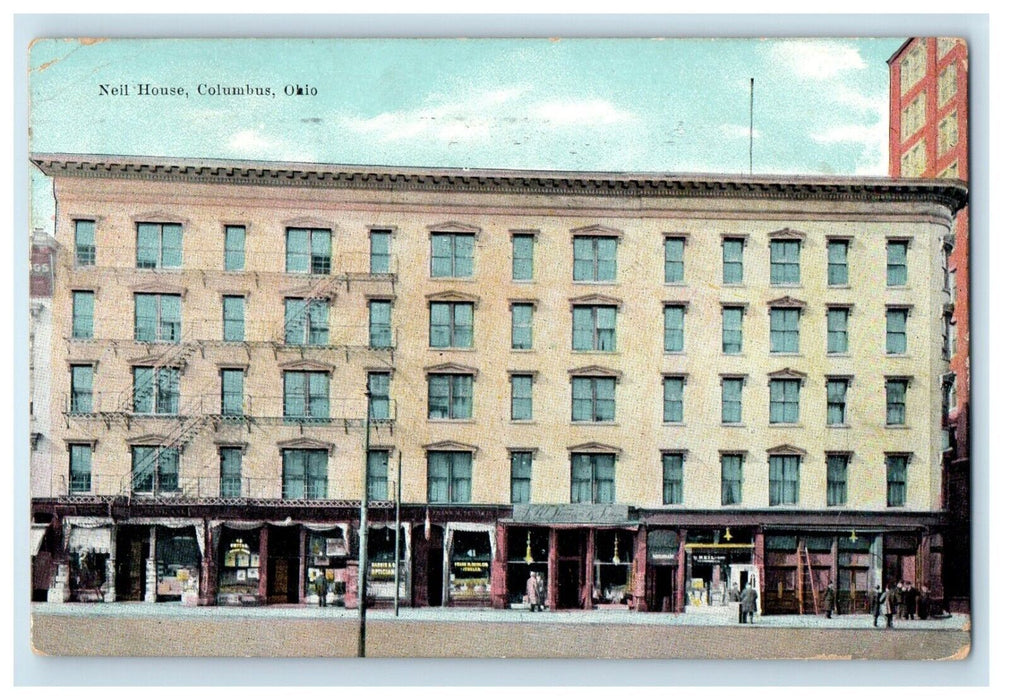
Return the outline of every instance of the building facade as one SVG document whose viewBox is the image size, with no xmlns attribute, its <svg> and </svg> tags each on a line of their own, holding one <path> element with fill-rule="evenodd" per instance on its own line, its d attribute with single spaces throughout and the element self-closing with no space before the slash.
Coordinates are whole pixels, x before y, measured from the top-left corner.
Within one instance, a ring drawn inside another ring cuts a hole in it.
<svg viewBox="0 0 1010 700">
<path fill-rule="evenodd" d="M 967 45 L 961 38 L 911 38 L 890 58 L 890 175 L 903 178 L 939 178 L 969 182 L 968 142 L 968 82 Z M 949 278 L 945 286 L 949 296 L 948 325 L 942 342 L 950 365 L 947 381 L 944 426 L 949 436 L 942 501 L 952 520 L 947 549 L 945 584 L 952 608 L 966 613 L 969 609 L 971 548 L 970 531 L 970 401 L 969 212 L 967 206 L 956 215 L 952 245 L 947 249 Z"/>
<path fill-rule="evenodd" d="M 806 179 L 391 168 L 40 154 L 32 160 L 53 182 L 58 205 L 52 353 L 53 476 L 48 492 L 33 499 L 33 521 L 52 533 L 43 545 L 57 564 L 50 599 L 248 604 L 313 602 L 319 576 L 336 604 L 357 603 L 359 499 L 369 493 L 368 596 L 378 603 L 506 607 L 521 604 L 531 570 L 542 573 L 551 609 L 607 607 L 681 611 L 720 602 L 731 585 L 756 584 L 764 613 L 814 611 L 828 581 L 837 581 L 842 611 L 866 610 L 868 592 L 885 580 L 912 580 L 942 597 L 944 404 L 945 246 L 968 193 L 961 183 L 880 179 Z M 394 558 L 393 498 L 402 492 L 402 560 Z"/>
</svg>

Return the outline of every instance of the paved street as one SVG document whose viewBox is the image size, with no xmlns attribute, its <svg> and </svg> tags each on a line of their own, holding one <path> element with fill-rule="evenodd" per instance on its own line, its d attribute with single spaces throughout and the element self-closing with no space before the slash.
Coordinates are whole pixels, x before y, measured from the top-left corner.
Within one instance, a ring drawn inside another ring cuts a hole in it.
<svg viewBox="0 0 1010 700">
<path fill-rule="evenodd" d="M 970 622 L 965 615 L 939 620 L 897 622 L 894 630 L 874 629 L 869 615 L 838 616 L 831 620 L 810 616 L 775 616 L 759 618 L 754 626 L 737 625 L 734 611 L 723 609 L 681 615 L 616 611 L 537 613 L 513 610 L 403 609 L 398 620 L 390 610 L 368 611 L 368 653 L 372 657 L 419 657 L 682 658 L 957 659 L 967 655 L 970 643 Z M 124 656 L 355 656 L 357 647 L 357 617 L 354 609 L 301 607 L 225 608 L 184 608 L 177 604 L 101 604 L 33 605 L 32 640 L 37 651 L 46 654 Z"/>
</svg>

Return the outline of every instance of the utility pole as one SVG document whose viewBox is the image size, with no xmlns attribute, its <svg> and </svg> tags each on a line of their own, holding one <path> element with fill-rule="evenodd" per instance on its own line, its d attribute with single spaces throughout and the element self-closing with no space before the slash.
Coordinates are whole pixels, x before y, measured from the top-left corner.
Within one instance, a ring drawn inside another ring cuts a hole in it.
<svg viewBox="0 0 1010 700">
<path fill-rule="evenodd" d="M 363 475 L 362 495 L 360 511 L 358 594 L 359 632 L 357 657 L 365 658 L 366 642 L 367 573 L 368 561 L 367 549 L 368 527 L 367 519 L 368 499 L 368 469 L 370 446 L 371 393 L 366 389 L 365 452 Z"/>
<path fill-rule="evenodd" d="M 394 616 L 398 617 L 399 611 L 400 599 L 399 595 L 400 589 L 400 558 L 401 530 L 400 508 L 402 497 L 402 452 L 398 452 L 398 458 L 396 487 L 395 520 L 394 585 Z"/>
</svg>

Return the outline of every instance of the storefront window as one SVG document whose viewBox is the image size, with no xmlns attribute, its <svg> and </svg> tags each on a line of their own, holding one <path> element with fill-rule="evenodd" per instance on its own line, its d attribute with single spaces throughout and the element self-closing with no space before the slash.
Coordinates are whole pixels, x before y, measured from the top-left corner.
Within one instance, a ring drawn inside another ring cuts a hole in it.
<svg viewBox="0 0 1010 700">
<path fill-rule="evenodd" d="M 542 576 L 546 586 L 548 571 L 549 543 L 549 531 L 545 528 L 527 528 L 517 527 L 509 529 L 507 540 L 507 575 L 506 587 L 509 605 L 522 605 L 527 591 L 527 583 L 531 572 L 535 572 Z"/>
<path fill-rule="evenodd" d="M 316 594 L 316 582 L 320 574 L 326 579 L 327 601 L 332 604 L 343 605 L 346 593 L 348 577 L 346 565 L 349 549 L 342 530 L 336 529 L 323 532 L 309 532 L 306 541 L 307 548 L 306 557 L 306 595 Z"/>
<path fill-rule="evenodd" d="M 634 555 L 634 534 L 626 531 L 604 531 L 596 532 L 595 547 L 593 602 L 597 605 L 626 605 L 631 595 L 631 568 Z"/>
<path fill-rule="evenodd" d="M 201 556 L 193 527 L 176 530 L 159 527 L 156 537 L 157 584 L 157 596 L 180 597 L 186 591 L 198 589 Z"/>
<path fill-rule="evenodd" d="M 490 603 L 490 569 L 491 557 L 490 532 L 453 531 L 452 537 L 449 584 L 449 598 L 457 602 Z"/>
<path fill-rule="evenodd" d="M 259 534 L 258 530 L 234 531 L 225 529 L 222 533 L 220 547 L 221 557 L 218 584 L 219 600 L 224 597 L 226 602 L 241 602 L 243 597 L 254 596 L 258 593 L 260 573 Z M 235 597 L 234 601 L 226 600 Z"/>
</svg>

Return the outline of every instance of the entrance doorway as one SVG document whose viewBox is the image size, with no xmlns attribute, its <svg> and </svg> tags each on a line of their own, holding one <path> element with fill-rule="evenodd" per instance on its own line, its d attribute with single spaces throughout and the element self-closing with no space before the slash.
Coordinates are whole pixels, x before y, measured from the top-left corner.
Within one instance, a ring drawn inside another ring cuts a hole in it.
<svg viewBox="0 0 1010 700">
<path fill-rule="evenodd" d="M 116 599 L 123 601 L 143 601 L 146 593 L 146 562 L 150 555 L 150 527 L 120 526 L 117 533 L 117 538 L 115 574 Z"/>
<path fill-rule="evenodd" d="M 557 530 L 558 571 L 556 608 L 560 609 L 585 608 L 585 598 L 586 542 L 588 534 L 585 530 Z"/>
<path fill-rule="evenodd" d="M 294 604 L 299 602 L 299 533 L 297 527 L 271 527 L 268 534 L 267 545 L 268 552 L 267 589 L 268 604 Z"/>
</svg>

